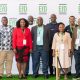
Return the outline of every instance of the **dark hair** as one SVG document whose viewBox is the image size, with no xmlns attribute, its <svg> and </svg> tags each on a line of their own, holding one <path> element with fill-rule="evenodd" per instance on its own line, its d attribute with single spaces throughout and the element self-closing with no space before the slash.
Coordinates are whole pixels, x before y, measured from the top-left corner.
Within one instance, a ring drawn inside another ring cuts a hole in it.
<svg viewBox="0 0 80 80">
<path fill-rule="evenodd" d="M 8 21 L 8 18 L 5 16 L 3 16 L 2 19 L 4 18 L 5 19 Z"/>
<path fill-rule="evenodd" d="M 20 25 L 20 21 L 23 20 L 25 21 L 25 27 L 28 27 L 29 26 L 29 22 L 24 18 L 20 18 L 16 23 L 16 27 L 18 28 L 22 27 Z"/>
<path fill-rule="evenodd" d="M 58 32 L 61 32 L 59 30 L 59 26 L 62 25 L 66 26 L 65 25 L 63 22 L 59 22 L 61 23 L 58 23 Z M 65 33 L 65 30 L 64 31 Z"/>
<path fill-rule="evenodd" d="M 75 16 L 71 16 L 68 18 L 73 17 L 75 20 Z"/>
<path fill-rule="evenodd" d="M 62 22 L 61 22 L 59 23 L 58 24 L 58 28 L 60 25 L 64 25 L 64 26 L 66 25 Z"/>
</svg>

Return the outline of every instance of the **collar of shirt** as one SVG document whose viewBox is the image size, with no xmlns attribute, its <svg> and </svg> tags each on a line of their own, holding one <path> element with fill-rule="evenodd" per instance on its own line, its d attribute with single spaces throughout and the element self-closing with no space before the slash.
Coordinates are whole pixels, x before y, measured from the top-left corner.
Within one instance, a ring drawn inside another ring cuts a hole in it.
<svg viewBox="0 0 80 80">
<path fill-rule="evenodd" d="M 42 26 L 39 26 L 37 25 L 38 28 L 43 28 L 43 24 Z"/>
<path fill-rule="evenodd" d="M 57 24 L 57 22 L 51 22 L 51 24 Z"/>
</svg>

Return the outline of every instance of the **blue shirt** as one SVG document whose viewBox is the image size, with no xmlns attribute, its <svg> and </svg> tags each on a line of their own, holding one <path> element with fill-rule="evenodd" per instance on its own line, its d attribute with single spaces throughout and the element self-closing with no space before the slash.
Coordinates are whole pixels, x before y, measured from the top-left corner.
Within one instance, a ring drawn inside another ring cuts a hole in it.
<svg viewBox="0 0 80 80">
<path fill-rule="evenodd" d="M 43 32 L 43 26 L 41 26 L 37 28 L 37 45 L 43 45 L 43 34 L 44 30 Z"/>
</svg>

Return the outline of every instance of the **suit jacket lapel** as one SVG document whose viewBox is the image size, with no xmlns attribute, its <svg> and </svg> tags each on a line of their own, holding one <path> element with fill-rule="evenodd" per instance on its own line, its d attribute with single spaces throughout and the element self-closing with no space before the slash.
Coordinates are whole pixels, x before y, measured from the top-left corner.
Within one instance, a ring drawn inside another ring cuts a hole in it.
<svg viewBox="0 0 80 80">
<path fill-rule="evenodd" d="M 35 34 L 35 38 L 36 38 L 35 40 L 37 40 L 37 31 L 37 27 L 36 25 L 34 30 Z"/>
<path fill-rule="evenodd" d="M 45 32 L 45 26 L 43 24 L 43 42 L 44 44 Z"/>
</svg>

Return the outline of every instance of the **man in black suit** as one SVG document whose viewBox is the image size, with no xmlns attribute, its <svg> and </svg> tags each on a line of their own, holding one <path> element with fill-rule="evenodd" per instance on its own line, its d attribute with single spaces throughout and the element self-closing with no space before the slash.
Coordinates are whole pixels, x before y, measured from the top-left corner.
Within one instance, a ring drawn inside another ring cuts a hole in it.
<svg viewBox="0 0 80 80">
<path fill-rule="evenodd" d="M 58 30 L 58 24 L 56 20 L 57 18 L 55 14 L 51 14 L 50 19 L 51 22 L 46 25 L 50 30 L 50 43 L 49 47 L 50 45 L 49 52 L 49 67 L 50 75 L 53 75 L 53 68 L 52 63 L 53 65 L 53 60 L 52 51 L 53 53 L 52 48 L 52 43 L 54 35 Z"/>
</svg>

